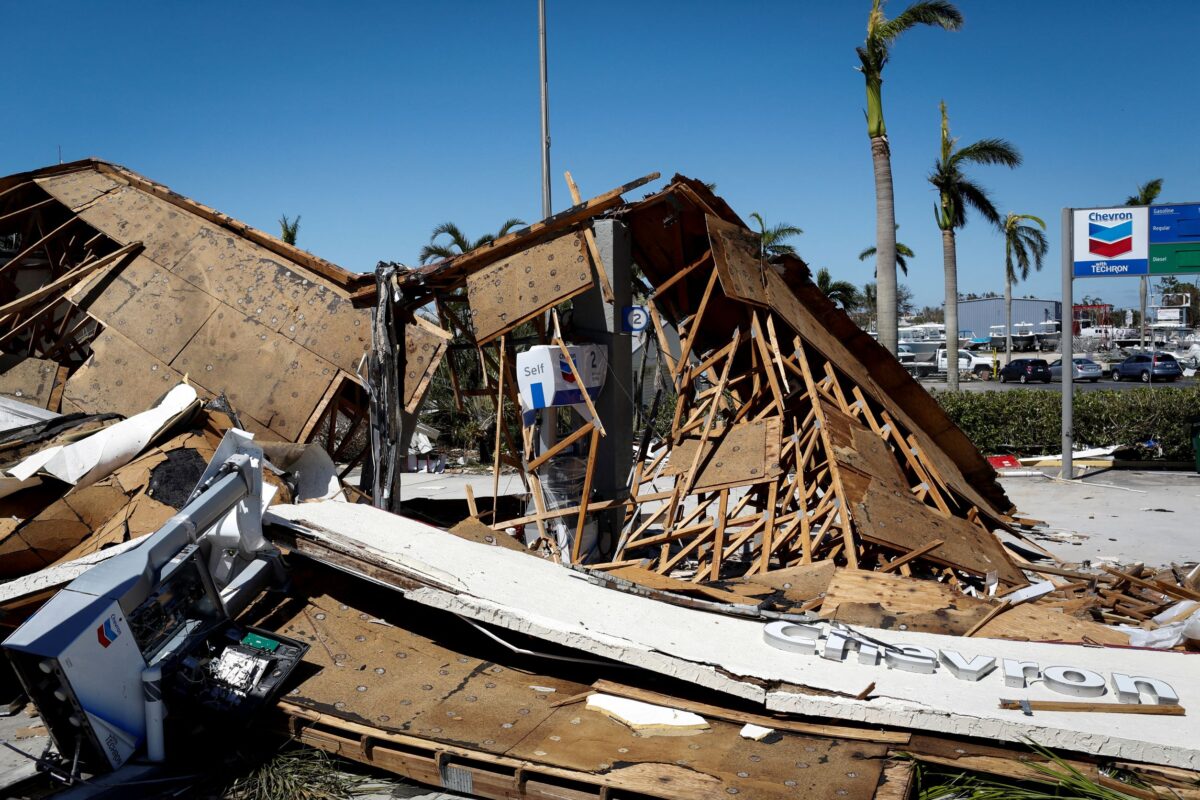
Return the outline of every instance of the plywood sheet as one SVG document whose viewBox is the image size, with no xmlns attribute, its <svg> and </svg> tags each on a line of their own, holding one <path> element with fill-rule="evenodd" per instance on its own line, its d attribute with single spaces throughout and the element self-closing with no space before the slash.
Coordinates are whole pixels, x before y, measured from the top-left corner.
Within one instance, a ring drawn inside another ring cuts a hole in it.
<svg viewBox="0 0 1200 800">
<path fill-rule="evenodd" d="M 761 246 L 760 237 L 742 226 L 722 220 L 714 215 L 705 215 L 715 264 L 724 292 L 727 296 L 741 299 L 762 306 L 768 305 L 763 272 L 772 268 L 758 256 Z"/>
<path fill-rule="evenodd" d="M 105 325 L 118 331 L 159 360 L 168 363 L 175 358 L 220 304 L 216 299 L 146 258 L 139 256 L 126 265 L 108 272 L 101 279 L 75 298 L 78 305 Z"/>
<path fill-rule="evenodd" d="M 64 401 L 87 413 L 115 412 L 128 416 L 148 409 L 168 391 L 183 380 L 183 375 L 150 354 L 115 330 L 106 329 L 91 343 L 92 355 L 68 380 L 64 392 Z"/>
<path fill-rule="evenodd" d="M 477 340 L 481 343 L 489 341 L 511 327 L 584 290 L 592 284 L 592 267 L 586 252 L 583 234 L 576 232 L 567 234 L 499 261 L 467 278 L 467 291 Z"/>
<path fill-rule="evenodd" d="M 273 331 L 278 331 L 295 323 L 296 311 L 315 282 L 293 270 L 294 265 L 279 256 L 229 231 L 203 222 L 186 244 L 186 248 L 171 265 L 163 264 L 184 279 Z M 298 332 L 303 338 L 308 335 L 298 326 L 296 331 L 287 331 L 293 339 Z"/>
<path fill-rule="evenodd" d="M 0 395 L 15 400 L 42 408 L 48 407 L 55 384 L 59 365 L 54 361 L 29 357 L 24 358 L 8 354 L 0 353 Z"/>
<path fill-rule="evenodd" d="M 128 186 L 124 186 L 107 193 L 78 215 L 89 224 L 121 244 L 137 241 L 143 242 L 144 248 L 142 255 L 169 269 L 186 253 L 189 241 L 203 229 L 206 223 L 163 200 Z"/>
<path fill-rule="evenodd" d="M 442 359 L 452 338 L 450 333 L 418 316 L 405 326 L 405 368 L 403 406 L 408 413 L 415 413 L 424 394 L 425 389 Z"/>
<path fill-rule="evenodd" d="M 87 169 L 65 174 L 36 178 L 35 182 L 47 192 L 72 210 L 77 210 L 104 194 L 125 185 L 93 169 Z"/>
<path fill-rule="evenodd" d="M 699 473 L 693 485 L 693 491 L 710 491 L 714 489 L 758 483 L 780 475 L 781 421 L 777 416 L 761 420 L 742 423 L 711 433 L 698 467 Z M 664 476 L 682 475 L 691 467 L 700 441 L 700 436 L 689 436 L 672 449 L 669 462 L 662 472 Z"/>
<path fill-rule="evenodd" d="M 466 744 L 499 755 L 517 743 L 553 712 L 552 701 L 586 691 L 586 685 L 547 676 L 519 672 L 504 665 L 449 649 L 437 641 L 393 625 L 329 596 L 314 597 L 273 629 L 311 644 L 305 660 L 307 678 L 285 698 L 291 702 L 396 732 L 404 732 L 440 741 Z"/>
<path fill-rule="evenodd" d="M 996 536 L 964 518 L 948 516 L 918 500 L 912 493 L 896 458 L 882 438 L 826 401 L 822 400 L 830 437 L 850 511 L 857 533 L 864 538 L 906 552 L 917 549 L 937 538 L 944 542 L 923 558 L 983 575 L 995 569 L 1001 581 L 1012 585 L 1023 585 L 1027 580 L 1007 555 Z"/>
<path fill-rule="evenodd" d="M 291 315 L 279 329 L 284 335 L 352 375 L 356 376 L 361 358 L 371 347 L 372 310 L 368 308 L 356 309 L 350 301 L 331 289 L 319 283 L 309 283 L 300 296 L 298 305 Z"/>
<path fill-rule="evenodd" d="M 744 580 L 751 583 L 783 591 L 790 600 L 803 602 L 815 598 L 826 591 L 836 569 L 835 563 L 831 560 L 825 560 L 811 564 L 803 564 L 748 576 Z"/>
<path fill-rule="evenodd" d="M 829 585 L 819 615 L 824 618 L 887 630 L 906 630 L 953 635 L 963 635 L 991 611 L 993 604 L 983 600 L 967 597 L 936 581 L 914 579 L 892 574 L 844 569 L 837 569 Z"/>
<path fill-rule="evenodd" d="M 734 795 L 757 798 L 812 797 L 873 798 L 887 748 L 876 744 L 844 741 L 782 733 L 759 743 L 739 736 L 741 725 L 708 718 L 711 729 L 691 736 L 641 736 L 619 722 L 579 705 L 560 708 L 531 734 L 509 751 L 509 755 L 584 771 L 604 773 L 616 777 L 628 774 L 651 779 L 666 796 L 711 797 Z"/>
<path fill-rule="evenodd" d="M 171 364 L 177 372 L 188 374 L 194 382 L 215 394 L 224 392 L 235 408 L 262 422 L 272 430 L 290 440 L 298 436 L 337 373 L 336 367 L 282 336 L 225 306 L 220 306 Z"/>
</svg>

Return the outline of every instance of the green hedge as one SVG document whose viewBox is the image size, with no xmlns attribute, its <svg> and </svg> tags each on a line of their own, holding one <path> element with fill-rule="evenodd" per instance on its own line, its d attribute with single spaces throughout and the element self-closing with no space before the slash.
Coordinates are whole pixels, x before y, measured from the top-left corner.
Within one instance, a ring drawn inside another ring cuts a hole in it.
<svg viewBox="0 0 1200 800">
<path fill-rule="evenodd" d="M 1075 395 L 1074 416 L 1076 447 L 1104 447 L 1118 445 L 1133 445 L 1153 439 L 1161 446 L 1163 459 L 1170 461 L 1191 461 L 1193 457 L 1188 418 L 1200 415 L 1200 386 L 1187 388 L 1165 387 L 1080 392 Z M 1061 452 L 1061 403 L 1059 393 L 1040 390 L 1012 390 L 973 392 L 934 392 L 935 396 L 950 417 L 984 454 L 1042 455 Z"/>
</svg>

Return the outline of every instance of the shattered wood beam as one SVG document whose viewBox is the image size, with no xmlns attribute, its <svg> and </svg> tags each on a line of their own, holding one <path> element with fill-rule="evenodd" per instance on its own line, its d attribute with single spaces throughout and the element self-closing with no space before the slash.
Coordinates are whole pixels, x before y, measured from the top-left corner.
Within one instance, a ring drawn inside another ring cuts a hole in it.
<svg viewBox="0 0 1200 800">
<path fill-rule="evenodd" d="M 501 334 L 499 341 L 499 353 L 498 385 L 496 395 L 496 432 L 494 446 L 493 491 L 493 498 L 492 519 L 495 523 L 498 519 L 498 488 L 500 469 L 501 445 L 501 437 L 503 429 L 503 411 L 504 397 L 503 390 L 505 375 L 504 367 L 506 358 L 505 335 Z"/>
<path fill-rule="evenodd" d="M 44 246 L 46 242 L 59 234 L 79 218 L 73 215 L 48 233 L 43 234 L 39 239 L 22 251 L 14 256 L 4 264 L 0 266 L 0 274 L 13 270 L 26 258 L 40 248 Z"/>
<path fill-rule="evenodd" d="M 760 554 L 760 559 L 757 565 L 751 567 L 750 572 L 764 573 L 769 571 L 775 531 L 775 521 L 778 486 L 777 481 L 773 480 L 768 485 L 768 502 L 767 514 L 761 539 Z"/>
<path fill-rule="evenodd" d="M 537 470 L 551 459 L 592 431 L 596 427 L 590 422 L 585 421 L 581 427 L 559 441 L 549 449 L 528 462 L 527 469 L 532 472 Z"/>
<path fill-rule="evenodd" d="M 648 297 L 648 301 L 651 303 L 670 288 L 696 270 L 711 262 L 712 256 L 712 252 L 710 248 L 698 259 L 677 272 L 653 290 Z"/>
<path fill-rule="evenodd" d="M 579 564 L 581 545 L 588 509 L 592 484 L 598 452 L 601 429 L 593 426 L 589 445 L 587 463 L 576 528 L 576 533 L 571 550 L 571 564 Z"/>
<path fill-rule="evenodd" d="M 720 498 L 712 551 L 712 560 L 710 572 L 710 580 L 719 580 L 723 553 L 729 489 L 720 489 Z"/>
<path fill-rule="evenodd" d="M 45 205 L 58 202 L 56 198 L 52 197 L 48 197 L 19 210 L 6 213 L 0 216 L 0 223 L 12 218 L 31 212 Z"/>
<path fill-rule="evenodd" d="M 700 329 L 704 314 L 718 278 L 717 270 L 713 269 L 710 276 L 696 312 L 690 322 L 686 340 L 682 344 L 680 357 L 676 365 L 675 376 L 676 391 L 681 394 L 683 390 L 682 377 L 688 365 L 690 355 L 697 333 Z"/>
<path fill-rule="evenodd" d="M 681 483 L 677 479 L 676 491 L 671 500 L 668 524 L 673 523 L 678 503 L 689 494 L 696 480 L 699 464 L 703 457 L 705 447 L 711 434 L 712 427 L 719 405 L 719 400 L 726 384 L 734 361 L 736 357 L 741 334 L 740 329 L 735 329 L 731 347 L 714 397 L 710 404 L 709 412 L 692 462 Z"/>
<path fill-rule="evenodd" d="M 848 505 L 845 501 L 846 495 L 841 483 L 839 469 L 833 455 L 833 446 L 828 434 L 828 423 L 819 400 L 814 400 L 813 406 L 819 426 L 819 434 L 822 440 L 822 445 L 827 456 L 834 496 L 841 499 L 840 507 L 842 536 L 846 547 L 846 563 L 853 569 L 859 568 L 852 526 L 852 520 Z M 797 336 L 795 340 L 796 356 L 809 392 L 815 398 L 818 392 L 801 340 Z M 822 528 L 822 538 L 825 532 Z"/>
<path fill-rule="evenodd" d="M 604 300 L 610 304 L 615 302 L 612 288 L 597 245 L 594 232 L 591 227 L 585 227 L 583 231 L 586 245 L 596 270 Z M 582 202 L 579 190 L 570 172 L 566 170 L 565 177 L 574 206 L 578 206 Z"/>
<path fill-rule="evenodd" d="M 946 542 L 941 539 L 934 539 L 921 547 L 913 550 L 883 565 L 879 570 L 881 572 L 889 572 L 905 565 L 915 559 L 923 556 L 929 553 Z"/>
</svg>

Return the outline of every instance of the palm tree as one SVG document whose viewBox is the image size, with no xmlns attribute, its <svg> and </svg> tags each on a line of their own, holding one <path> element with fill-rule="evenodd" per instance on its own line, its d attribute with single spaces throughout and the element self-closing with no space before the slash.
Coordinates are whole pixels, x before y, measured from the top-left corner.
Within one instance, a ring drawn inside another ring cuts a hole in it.
<svg viewBox="0 0 1200 800">
<path fill-rule="evenodd" d="M 768 228 L 761 215 L 756 212 L 750 215 L 752 219 L 756 221 L 759 227 L 760 245 L 760 257 L 766 259 L 785 254 L 796 255 L 795 247 L 785 242 L 803 233 L 802 228 L 784 223 L 780 223 Z"/>
<path fill-rule="evenodd" d="M 431 234 L 429 244 L 423 246 L 419 254 L 419 261 L 424 264 L 434 260 L 446 259 L 476 249 L 509 233 L 512 229 L 525 225 L 525 221 L 515 218 L 510 218 L 504 222 L 496 234 L 485 234 L 472 242 L 454 222 L 445 222 L 435 227 Z M 443 243 L 437 241 L 439 236 L 447 236 L 447 241 Z"/>
<path fill-rule="evenodd" d="M 1048 250 L 1048 242 L 1044 231 L 1047 225 L 1041 218 L 1031 215 L 1010 213 L 1004 218 L 1003 227 L 1005 242 L 1005 282 L 1006 340 L 1006 363 L 1011 362 L 1012 342 L 1012 284 L 1028 279 L 1031 265 L 1036 272 L 1042 269 L 1045 256 Z M 1074 354 L 1064 351 L 1064 369 Z M 1025 224 L 1026 220 L 1037 224 Z M 1068 331 L 1066 342 L 1070 342 Z"/>
<path fill-rule="evenodd" d="M 860 298 L 857 288 L 851 282 L 840 280 L 834 280 L 828 268 L 821 268 L 817 274 L 816 285 L 829 299 L 838 304 L 846 311 L 851 311 L 858 305 Z"/>
<path fill-rule="evenodd" d="M 1148 206 L 1154 203 L 1161 191 L 1163 183 L 1163 178 L 1156 178 L 1138 186 L 1137 193 L 1128 197 L 1125 202 L 1125 206 Z M 1141 349 L 1145 350 L 1145 324 L 1148 288 L 1148 276 L 1141 276 L 1139 287 L 1139 341 Z"/>
<path fill-rule="evenodd" d="M 856 49 L 865 81 L 866 93 L 866 117 L 873 161 L 876 197 L 876 272 L 878 285 L 877 304 L 879 340 L 892 353 L 897 353 L 896 278 L 897 249 L 895 238 L 895 217 L 889 142 L 884 121 L 882 98 L 882 71 L 889 58 L 890 48 L 901 34 L 918 25 L 928 25 L 956 31 L 962 24 L 962 15 L 953 4 L 940 0 L 918 0 L 891 21 L 883 14 L 883 0 L 873 0 L 864 44 Z"/>
<path fill-rule="evenodd" d="M 1021 156 L 1014 146 L 1005 140 L 995 138 L 983 139 L 961 148 L 956 148 L 957 141 L 950 136 L 946 107 L 944 101 L 940 105 L 942 122 L 940 155 L 928 179 L 939 192 L 939 202 L 935 207 L 935 218 L 942 233 L 945 280 L 945 322 L 948 350 L 952 341 L 957 342 L 958 330 L 958 299 L 955 231 L 965 225 L 967 206 L 971 206 L 990 222 L 1000 228 L 999 214 L 983 187 L 963 174 L 962 167 L 967 164 L 996 164 L 1014 168 L 1021 164 Z M 958 387 L 958 359 L 948 359 L 947 383 L 950 390 L 955 391 Z"/>
<path fill-rule="evenodd" d="M 908 273 L 907 268 L 907 258 L 915 258 L 915 253 L 906 245 L 896 241 L 895 248 L 896 257 L 895 259 L 896 265 L 903 273 L 907 277 Z M 864 261 L 877 253 L 877 246 L 872 246 L 861 251 L 858 257 L 860 261 Z M 894 228 L 898 231 L 899 227 L 898 223 Z"/>
<path fill-rule="evenodd" d="M 1128 197 L 1125 202 L 1125 206 L 1133 206 L 1152 205 L 1160 194 L 1163 184 L 1163 178 L 1156 178 L 1138 186 L 1137 193 Z"/>
<path fill-rule="evenodd" d="M 285 214 L 280 217 L 279 223 L 281 230 L 281 240 L 287 244 L 292 245 L 296 244 L 301 217 L 298 215 L 292 220 Z"/>
</svg>

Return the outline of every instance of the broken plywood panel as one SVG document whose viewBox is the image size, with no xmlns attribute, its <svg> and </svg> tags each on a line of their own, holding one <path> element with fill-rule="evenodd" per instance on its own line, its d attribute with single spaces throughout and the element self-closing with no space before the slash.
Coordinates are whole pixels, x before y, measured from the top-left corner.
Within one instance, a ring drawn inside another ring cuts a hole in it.
<svg viewBox="0 0 1200 800">
<path fill-rule="evenodd" d="M 154 406 L 159 398 L 182 381 L 184 376 L 153 356 L 118 332 L 110 329 L 101 333 L 91 344 L 92 355 L 67 381 L 63 396 L 65 405 L 90 413 L 113 412 L 129 416 Z"/>
<path fill-rule="evenodd" d="M 235 409 L 257 419 L 286 439 L 292 440 L 300 433 L 336 375 L 336 368 L 288 339 L 222 305 L 210 318 L 172 363 L 174 369 L 189 375 L 194 382 L 215 394 L 224 392 Z"/>
<path fill-rule="evenodd" d="M 833 560 L 825 560 L 812 564 L 803 564 L 745 577 L 745 581 L 782 591 L 789 600 L 801 602 L 815 598 L 826 591 L 837 568 Z"/>
<path fill-rule="evenodd" d="M 773 269 L 755 254 L 761 253 L 761 237 L 743 226 L 722 220 L 714 215 L 705 215 L 715 265 L 724 291 L 727 296 L 742 299 L 761 306 L 767 306 L 764 270 Z"/>
<path fill-rule="evenodd" d="M 57 380 L 59 365 L 53 361 L 29 357 L 24 358 L 0 352 L 0 395 L 41 408 L 48 408 Z"/>
<path fill-rule="evenodd" d="M 412 322 L 405 325 L 405 366 L 403 406 L 408 413 L 416 413 L 421 401 L 424 397 L 425 389 L 441 361 L 452 338 L 451 334 L 419 316 L 414 316 Z"/>
<path fill-rule="evenodd" d="M 925 555 L 925 559 L 954 566 L 982 575 L 994 570 L 1002 581 L 1011 585 L 1023 585 L 1027 581 L 993 534 L 966 519 L 946 515 L 915 498 L 896 459 L 883 439 L 827 401 L 821 400 L 835 457 L 841 469 L 841 481 L 847 495 L 845 499 L 859 534 L 864 538 L 906 552 L 915 550 L 936 539 L 945 542 Z"/>
<path fill-rule="evenodd" d="M 838 569 L 829 586 L 819 616 L 849 624 L 865 625 L 886 630 L 905 630 L 961 636 L 971 630 L 996 607 L 996 603 L 963 595 L 948 585 L 929 580 L 916 580 L 886 573 Z M 1024 604 L 1002 611 L 973 635 L 978 637 L 1036 641 L 1089 642 L 1116 645 L 1129 645 L 1128 636 L 1107 626 L 1077 618 L 1032 604 Z"/>
<path fill-rule="evenodd" d="M 778 416 L 756 421 L 737 424 L 711 433 L 698 467 L 698 474 L 694 482 L 693 491 L 711 491 L 716 489 L 757 483 L 781 475 L 780 454 L 781 421 Z M 672 449 L 670 461 L 661 474 L 669 477 L 683 474 L 691 467 L 700 441 L 699 436 L 688 436 Z"/>
<path fill-rule="evenodd" d="M 95 170 L 81 170 L 75 172 L 38 178 L 34 181 L 47 192 L 72 210 L 77 211 L 100 196 L 125 185 Z"/>
<path fill-rule="evenodd" d="M 829 584 L 819 615 L 823 618 L 888 630 L 907 630 L 954 635 L 965 634 L 991 611 L 993 604 L 983 600 L 968 597 L 956 592 L 948 586 L 931 580 L 918 580 L 885 573 L 843 569 L 837 569 Z"/>
<path fill-rule="evenodd" d="M 170 363 L 220 304 L 216 299 L 146 258 L 139 256 L 130 263 L 108 272 L 75 299 L 77 305 L 108 327 L 117 330 L 160 361 Z"/>
<path fill-rule="evenodd" d="M 578 232 L 564 235 L 506 258 L 469 276 L 466 281 L 468 295 L 477 342 L 482 344 L 496 337 L 503 331 L 592 286 L 592 266 L 586 253 L 584 235 Z"/>
</svg>

